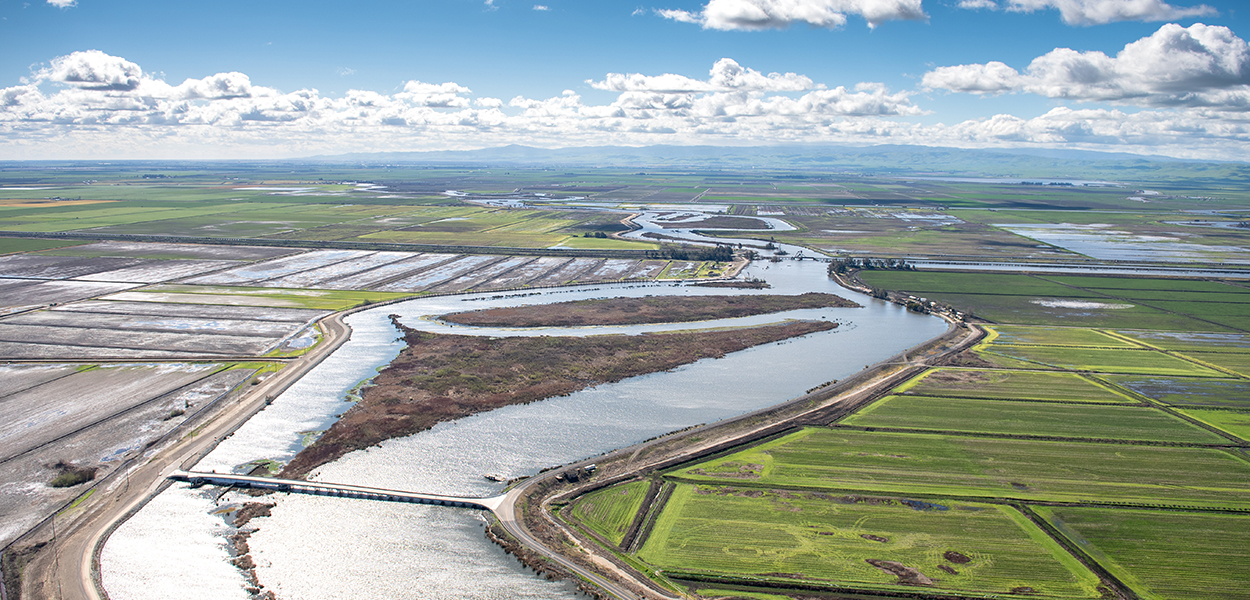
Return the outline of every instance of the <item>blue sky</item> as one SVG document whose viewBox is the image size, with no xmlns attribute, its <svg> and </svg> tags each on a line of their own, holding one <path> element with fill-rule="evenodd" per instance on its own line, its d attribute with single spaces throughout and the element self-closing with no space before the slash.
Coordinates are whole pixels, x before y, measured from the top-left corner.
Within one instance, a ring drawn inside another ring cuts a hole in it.
<svg viewBox="0 0 1250 600">
<path fill-rule="evenodd" d="M 1059 147 L 1240 160 L 1250 152 L 1250 52 L 1237 3 L 1146 0 L 658 0 L 648 2 L 540 0 L 158 2 L 143 0 L 0 0 L 0 158 L 278 158 L 342 152 L 481 148 L 513 143 L 540 146 L 683 144 L 762 145 L 785 143 L 912 144 L 970 147 Z"/>
</svg>

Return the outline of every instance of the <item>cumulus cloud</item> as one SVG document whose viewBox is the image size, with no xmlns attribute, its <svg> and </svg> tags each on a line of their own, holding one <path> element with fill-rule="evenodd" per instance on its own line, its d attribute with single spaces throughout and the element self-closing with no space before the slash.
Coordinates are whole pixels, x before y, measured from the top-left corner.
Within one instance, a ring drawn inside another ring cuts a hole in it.
<svg viewBox="0 0 1250 600">
<path fill-rule="evenodd" d="M 928 18 L 923 11 L 920 0 L 711 0 L 699 12 L 671 9 L 657 9 L 656 13 L 663 18 L 699 25 L 706 29 L 727 30 L 750 30 L 783 29 L 795 24 L 804 24 L 825 28 L 837 28 L 846 24 L 848 14 L 862 17 L 873 28 L 889 20 L 923 20 Z"/>
<path fill-rule="evenodd" d="M 75 7 L 77 3 L 76 0 L 47 0 L 47 4 L 60 8 L 70 8 Z"/>
<path fill-rule="evenodd" d="M 976 10 L 983 9 L 996 10 L 999 6 L 992 0 L 961 0 L 958 4 L 959 8 Z"/>
<path fill-rule="evenodd" d="M 635 73 L 629 74 L 609 73 L 603 81 L 586 80 L 595 89 L 618 92 L 635 92 L 639 91 L 673 93 L 710 92 L 715 91 L 753 91 L 788 92 L 809 90 L 816 87 L 810 78 L 792 73 L 772 73 L 765 75 L 753 69 L 743 67 L 733 59 L 723 58 L 714 63 L 707 80 L 699 80 L 680 75 L 668 74 L 649 76 Z"/>
<path fill-rule="evenodd" d="M 1210 6 L 1176 7 L 1160 0 L 1006 0 L 1005 10 L 1031 13 L 1041 10 L 1053 9 L 1058 10 L 1064 23 L 1071 25 L 1087 26 L 1122 21 L 1161 21 L 1214 15 L 1218 12 Z M 960 8 L 990 8 L 979 4 L 994 4 L 989 0 L 963 0 L 960 4 Z M 965 6 L 966 2 L 975 6 Z"/>
<path fill-rule="evenodd" d="M 1097 51 L 1082 52 L 1061 47 L 1033 60 L 1022 73 L 1001 62 L 940 67 L 924 75 L 922 85 L 926 88 L 978 94 L 1025 92 L 1055 98 L 1083 101 L 1105 101 L 1146 106 L 1216 107 L 1244 111 L 1250 95 L 1250 46 L 1226 27 L 1195 24 L 1187 28 L 1167 23 L 1150 36 L 1131 43 L 1113 57 Z"/>
<path fill-rule="evenodd" d="M 551 10 L 549 6 L 537 4 L 533 6 L 533 10 L 538 11 L 549 11 Z"/>
<path fill-rule="evenodd" d="M 120 57 L 89 51 L 56 58 L 20 85 L 0 89 L 0 158 L 241 158 L 272 158 L 355 151 L 458 149 L 518 143 L 543 146 L 679 144 L 876 143 L 976 147 L 1061 147 L 1161 153 L 1190 157 L 1244 159 L 1250 146 L 1250 107 L 1242 86 L 1225 84 L 1244 76 L 1246 60 L 1237 56 L 1237 39 L 1219 36 L 1234 50 L 1207 52 L 1207 63 L 1170 51 L 1183 59 L 1164 74 L 1142 66 L 1136 78 L 1168 79 L 1177 90 L 1200 82 L 1209 98 L 1218 93 L 1227 96 L 1218 107 L 1196 105 L 1131 111 L 1058 107 L 1033 119 L 1004 114 L 950 125 L 917 123 L 911 118 L 928 113 L 912 101 L 913 94 L 874 83 L 827 87 L 798 74 L 762 74 L 728 59 L 716 62 L 705 80 L 681 75 L 610 74 L 590 86 L 616 94 L 609 102 L 590 102 L 572 89 L 548 98 L 476 98 L 468 87 L 452 82 L 408 81 L 395 93 L 351 89 L 340 97 L 326 97 L 313 88 L 286 92 L 253 83 L 245 73 L 226 72 L 170 84 Z M 1005 65 L 991 63 L 942 72 L 944 85 L 989 93 L 1027 89 L 1045 77 L 1066 82 L 1048 70 L 1017 72 Z M 1114 58 L 1094 72 L 1134 73 L 1118 62 L 1126 56 L 1163 52 L 1151 44 L 1187 39 L 1162 36 Z M 1220 33 L 1189 28 L 1189 36 L 1208 41 L 1188 48 L 1216 48 L 1207 37 Z M 1242 111 L 1229 110 L 1240 97 Z"/>
</svg>

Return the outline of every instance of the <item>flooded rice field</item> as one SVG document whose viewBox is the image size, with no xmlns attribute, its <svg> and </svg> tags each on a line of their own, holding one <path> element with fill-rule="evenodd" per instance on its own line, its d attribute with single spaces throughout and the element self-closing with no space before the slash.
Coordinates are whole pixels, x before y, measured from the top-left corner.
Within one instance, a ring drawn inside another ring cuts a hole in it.
<svg viewBox="0 0 1250 600">
<path fill-rule="evenodd" d="M 81 469 L 94 470 L 97 478 L 103 478 L 127 460 L 138 456 L 148 444 L 171 432 L 189 418 L 238 387 L 256 371 L 249 368 L 222 369 L 217 364 L 144 364 L 95 366 L 79 364 L 50 364 L 46 365 L 0 365 L 0 411 L 4 425 L 0 432 L 0 467 L 6 474 L 0 485 L 0 513 L 6 516 L 0 524 L 0 544 L 6 543 L 82 492 L 81 487 L 55 488 L 47 484 L 62 473 L 57 464 L 68 464 Z"/>
</svg>

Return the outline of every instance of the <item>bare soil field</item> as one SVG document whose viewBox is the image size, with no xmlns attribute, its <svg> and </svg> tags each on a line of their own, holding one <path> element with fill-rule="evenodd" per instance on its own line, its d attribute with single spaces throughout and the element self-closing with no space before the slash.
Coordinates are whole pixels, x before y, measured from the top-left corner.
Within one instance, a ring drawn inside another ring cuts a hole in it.
<svg viewBox="0 0 1250 600">
<path fill-rule="evenodd" d="M 253 246 L 178 244 L 137 242 L 103 241 L 67 248 L 41 252 L 45 255 L 95 257 L 124 257 L 148 259 L 189 259 L 243 261 L 265 260 L 303 251 L 299 249 Z"/>
<path fill-rule="evenodd" d="M 117 416 L 0 463 L 7 476 L 0 482 L 0 511 L 5 517 L 0 523 L 0 545 L 5 544 L 81 493 L 91 482 L 58 489 L 47 484 L 60 473 L 55 464 L 62 463 L 85 469 L 95 469 L 97 481 L 121 466 L 126 460 L 142 453 L 149 442 L 157 439 L 181 425 L 188 417 L 241 384 L 254 373 L 254 369 L 233 369 L 216 372 L 199 381 L 145 401 Z M 55 369 L 76 369 L 77 365 L 49 365 Z"/>
<path fill-rule="evenodd" d="M 117 292 L 133 288 L 136 284 L 75 281 L 44 281 L 24 279 L 0 279 L 0 314 L 11 311 L 16 308 L 65 303 Z"/>
<path fill-rule="evenodd" d="M 76 277 L 77 280 L 92 281 L 143 283 L 158 283 L 202 275 L 242 264 L 238 261 L 206 260 L 163 260 L 159 261 L 148 261 L 137 265 Z"/>
<path fill-rule="evenodd" d="M 527 403 L 642 374 L 651 373 L 762 344 L 834 328 L 835 323 L 803 321 L 778 325 L 727 331 L 628 336 L 486 338 L 423 333 L 402 327 L 408 346 L 364 391 L 361 399 L 315 443 L 298 454 L 283 470 L 283 477 L 301 477 L 316 467 L 347 453 L 429 428 L 438 423 L 513 404 Z"/>
<path fill-rule="evenodd" d="M 364 257 L 374 253 L 366 251 L 344 250 L 318 250 L 239 267 L 235 269 L 189 280 L 183 283 L 198 285 L 221 285 L 242 286 L 255 285 L 261 282 Z"/>
<path fill-rule="evenodd" d="M 586 300 L 545 305 L 534 307 L 503 308 L 457 313 L 443 316 L 441 320 L 464 325 L 506 327 L 559 327 L 607 324 L 621 325 L 666 322 L 685 322 L 740 317 L 801 309 L 833 307 L 856 308 L 860 305 L 835 295 L 822 293 L 807 293 L 796 296 L 769 295 L 618 298 L 602 300 Z"/>
<path fill-rule="evenodd" d="M 176 364 L 120 365 L 99 367 L 32 387 L 3 398 L 0 402 L 0 460 L 6 460 L 146 401 L 205 377 L 221 366 L 217 364 Z"/>
<path fill-rule="evenodd" d="M 125 331 L 113 329 L 99 329 L 86 326 L 73 328 L 18 324 L 0 321 L 0 341 L 22 344 L 42 344 L 69 347 L 80 347 L 91 350 L 112 349 L 173 352 L 178 356 L 211 358 L 216 355 L 235 356 L 253 356 L 262 354 L 279 341 L 281 337 L 256 337 L 244 335 L 205 335 L 201 332 L 187 333 L 148 331 Z M 89 352 L 81 355 L 86 359 L 108 357 L 108 353 Z M 39 356 L 8 356 L 0 353 L 0 357 L 13 358 L 39 358 Z M 67 354 L 57 354 L 58 358 Z"/>
<path fill-rule="evenodd" d="M 38 279 L 69 279 L 150 263 L 143 259 L 113 257 L 68 257 L 33 254 L 20 254 L 16 255 L 0 256 L 0 277 L 20 277 Z"/>
<path fill-rule="evenodd" d="M 601 263 L 603 259 L 587 258 L 576 258 L 564 264 L 558 268 L 539 278 L 531 281 L 531 285 L 555 285 L 571 281 L 580 280 L 583 274 L 595 268 Z"/>
<path fill-rule="evenodd" d="M 210 305 L 194 305 L 146 302 L 104 301 L 84 301 L 52 308 L 56 312 L 70 312 L 112 314 L 139 316 L 188 317 L 260 321 L 307 323 L 328 315 L 330 311 L 290 308 Z"/>
</svg>

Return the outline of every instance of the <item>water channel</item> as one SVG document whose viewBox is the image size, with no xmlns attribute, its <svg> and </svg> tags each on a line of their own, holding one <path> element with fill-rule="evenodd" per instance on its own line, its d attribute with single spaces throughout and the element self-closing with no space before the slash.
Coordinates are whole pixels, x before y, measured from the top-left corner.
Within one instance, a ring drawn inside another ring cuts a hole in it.
<svg viewBox="0 0 1250 600">
<path fill-rule="evenodd" d="M 395 313 L 409 326 L 452 333 L 486 335 L 583 335 L 607 332 L 633 334 L 658 328 L 648 326 L 562 329 L 525 332 L 446 326 L 428 317 L 454 311 L 615 296 L 832 292 L 864 304 L 863 308 L 802 311 L 752 319 L 759 323 L 789 318 L 821 318 L 839 321 L 841 327 L 579 392 L 564 397 L 482 413 L 343 457 L 311 474 L 317 480 L 444 494 L 487 496 L 499 493 L 503 487 L 482 477 L 488 473 L 512 477 L 596 455 L 695 424 L 712 422 L 782 402 L 830 379 L 840 379 L 944 332 L 946 323 L 843 289 L 828 280 L 823 262 L 754 262 L 741 276 L 768 280 L 773 289 L 754 291 L 650 283 L 544 290 L 538 294 L 504 298 L 486 294 L 418 299 L 349 316 L 351 340 L 198 463 L 196 470 L 238 471 L 255 459 L 289 460 L 315 431 L 323 430 L 349 406 L 342 398 L 397 355 L 402 346 L 387 316 Z M 308 496 L 274 494 L 263 499 L 277 504 L 271 517 L 253 520 L 249 543 L 260 583 L 283 600 L 352 598 L 493 599 L 580 597 L 568 584 L 539 579 L 483 537 L 483 515 L 463 509 Z M 160 598 L 247 599 L 250 595 L 242 572 L 231 565 L 225 538 L 233 531 L 222 512 L 254 498 L 208 489 L 191 490 L 180 484 L 165 491 L 116 531 L 105 546 L 101 561 L 103 582 L 113 600 Z M 681 329 L 742 324 L 734 320 L 681 325 Z"/>
</svg>

